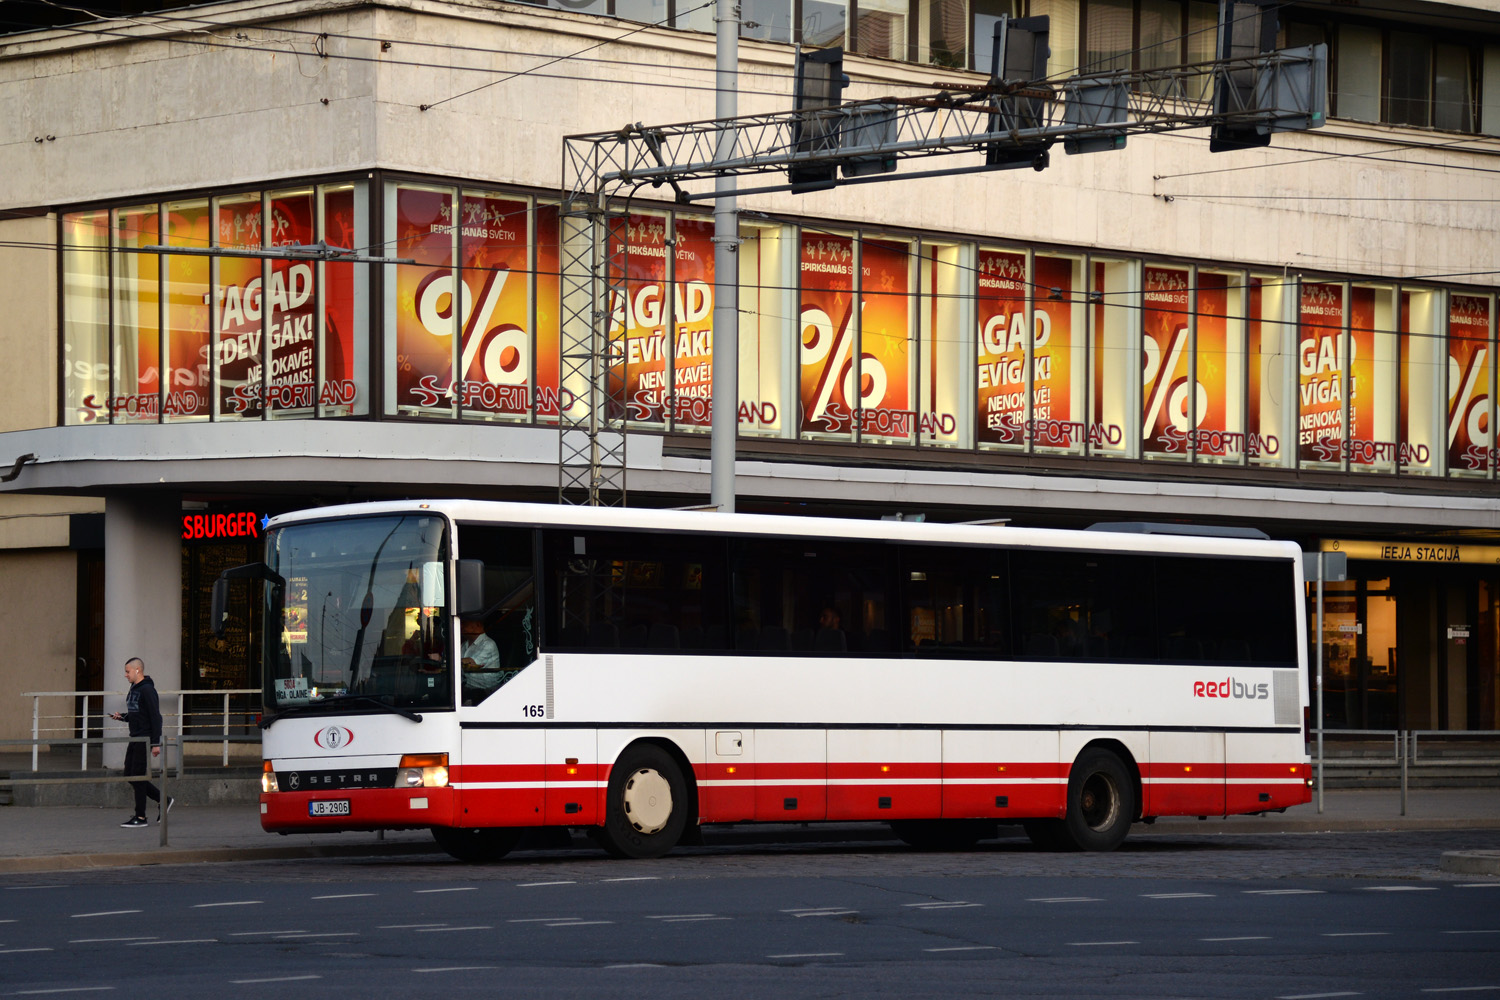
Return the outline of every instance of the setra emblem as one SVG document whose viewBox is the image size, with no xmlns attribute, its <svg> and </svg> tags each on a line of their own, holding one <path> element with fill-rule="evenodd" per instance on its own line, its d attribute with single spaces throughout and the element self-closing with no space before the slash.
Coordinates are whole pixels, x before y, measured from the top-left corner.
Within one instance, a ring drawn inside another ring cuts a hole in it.
<svg viewBox="0 0 1500 1000">
<path fill-rule="evenodd" d="M 354 735 L 352 731 L 346 728 L 337 726 L 330 726 L 314 734 L 314 743 L 323 750 L 333 750 L 342 749 L 353 743 Z"/>
</svg>

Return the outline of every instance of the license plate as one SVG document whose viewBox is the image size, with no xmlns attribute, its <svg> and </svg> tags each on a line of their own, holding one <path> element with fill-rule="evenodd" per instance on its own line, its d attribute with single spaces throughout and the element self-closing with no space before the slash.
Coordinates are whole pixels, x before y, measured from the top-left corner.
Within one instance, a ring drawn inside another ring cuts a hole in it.
<svg viewBox="0 0 1500 1000">
<path fill-rule="evenodd" d="M 350 814 L 350 800 L 326 800 L 309 802 L 309 815 L 313 817 L 328 816 L 346 816 Z"/>
</svg>

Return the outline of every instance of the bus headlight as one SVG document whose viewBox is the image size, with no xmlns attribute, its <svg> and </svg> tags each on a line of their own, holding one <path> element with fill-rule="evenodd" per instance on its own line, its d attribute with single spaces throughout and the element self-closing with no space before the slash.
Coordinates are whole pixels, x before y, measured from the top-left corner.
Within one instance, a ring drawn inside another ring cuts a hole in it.
<svg viewBox="0 0 1500 1000">
<path fill-rule="evenodd" d="M 395 788 L 436 787 L 445 787 L 448 783 L 448 754 L 411 754 L 403 755 L 400 761 L 395 783 Z"/>
<path fill-rule="evenodd" d="M 266 793 L 271 793 L 279 791 L 277 778 L 270 759 L 263 762 L 263 772 L 261 780 L 262 791 Z"/>
</svg>

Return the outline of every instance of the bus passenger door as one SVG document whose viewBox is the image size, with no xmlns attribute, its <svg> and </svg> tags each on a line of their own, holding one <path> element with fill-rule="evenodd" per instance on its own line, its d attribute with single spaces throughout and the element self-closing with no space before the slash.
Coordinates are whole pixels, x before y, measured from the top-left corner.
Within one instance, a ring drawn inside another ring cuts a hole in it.
<svg viewBox="0 0 1500 1000">
<path fill-rule="evenodd" d="M 1145 770 L 1150 779 L 1143 782 L 1144 816 L 1176 815 L 1225 816 L 1225 737 L 1223 733 L 1173 732 L 1151 732 L 1150 737 L 1150 760 Z"/>
<path fill-rule="evenodd" d="M 827 732 L 821 729 L 789 729 L 755 729 L 753 736 L 757 753 L 755 800 L 755 820 L 771 822 L 797 822 L 827 819 Z"/>
<path fill-rule="evenodd" d="M 543 732 L 538 729 L 503 729 L 463 728 L 462 733 L 462 764 L 453 769 L 450 778 L 459 792 L 459 825 L 478 827 L 536 826 L 541 822 L 545 782 L 543 766 Z"/>
</svg>

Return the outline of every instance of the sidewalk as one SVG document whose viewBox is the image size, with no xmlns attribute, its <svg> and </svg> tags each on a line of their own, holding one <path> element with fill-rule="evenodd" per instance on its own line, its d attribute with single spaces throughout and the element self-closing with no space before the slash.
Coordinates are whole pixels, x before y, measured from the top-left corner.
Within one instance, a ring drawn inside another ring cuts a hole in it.
<svg viewBox="0 0 1500 1000">
<path fill-rule="evenodd" d="M 145 829 L 121 829 L 128 810 L 65 806 L 0 809 L 0 874 L 9 873 L 138 865 L 429 852 L 438 850 L 427 831 L 392 831 L 380 838 L 374 833 L 281 836 L 262 832 L 255 803 L 204 805 L 179 804 L 168 817 L 169 847 L 160 847 L 160 829 L 155 823 Z M 1261 817 L 1163 819 L 1150 826 L 1137 825 L 1130 836 L 1302 833 L 1342 831 L 1500 829 L 1500 789 L 1422 789 L 1409 793 L 1407 816 L 1401 816 L 1397 790 L 1341 790 L 1325 792 L 1325 811 L 1319 816 L 1313 803 Z M 809 835 L 799 827 L 746 825 L 706 829 L 707 843 L 801 838 Z M 881 824 L 838 824 L 841 833 L 860 839 L 884 839 L 890 835 Z M 1479 859 L 1474 874 L 1500 874 L 1500 856 Z"/>
</svg>

